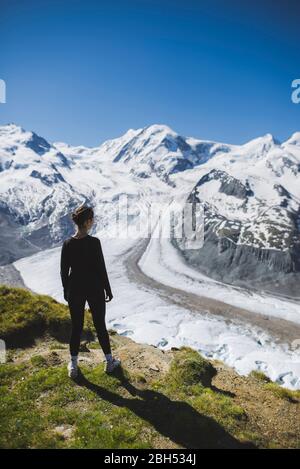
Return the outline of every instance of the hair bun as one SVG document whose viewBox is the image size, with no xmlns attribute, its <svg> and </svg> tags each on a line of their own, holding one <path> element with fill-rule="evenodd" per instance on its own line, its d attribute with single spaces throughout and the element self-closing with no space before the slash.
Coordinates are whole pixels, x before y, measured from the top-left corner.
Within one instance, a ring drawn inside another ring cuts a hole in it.
<svg viewBox="0 0 300 469">
<path fill-rule="evenodd" d="M 94 217 L 94 213 L 92 208 L 88 206 L 84 205 L 83 205 L 79 207 L 73 212 L 72 211 L 71 217 L 74 223 L 75 223 L 79 226 L 82 226 L 85 222 L 86 221 L 93 218 Z"/>
</svg>

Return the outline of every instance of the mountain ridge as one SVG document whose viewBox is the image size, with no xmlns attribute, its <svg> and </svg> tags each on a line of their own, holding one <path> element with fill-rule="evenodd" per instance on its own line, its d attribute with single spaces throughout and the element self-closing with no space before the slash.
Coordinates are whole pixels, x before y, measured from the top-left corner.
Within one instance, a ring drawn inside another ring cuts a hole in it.
<svg viewBox="0 0 300 469">
<path fill-rule="evenodd" d="M 269 133 L 251 140 L 242 145 L 235 145 L 181 136 L 165 125 L 156 124 L 137 129 L 130 129 L 120 137 L 105 141 L 97 147 L 74 146 L 61 143 L 51 143 L 34 132 L 29 132 L 15 124 L 0 127 L 0 173 L 1 181 L 0 218 L 4 226 L 9 227 L 12 236 L 0 235 L 0 244 L 3 248 L 2 264 L 9 263 L 21 257 L 58 244 L 72 231 L 73 226 L 68 214 L 79 204 L 88 203 L 94 206 L 104 226 L 111 224 L 110 204 L 116 205 L 119 195 L 127 194 L 132 202 L 145 199 L 147 203 L 171 199 L 179 194 L 190 200 L 194 199 L 206 205 L 206 243 L 203 250 L 196 253 L 185 251 L 178 242 L 176 246 L 187 260 L 214 278 L 225 280 L 246 282 L 250 276 L 253 282 L 256 276 L 265 278 L 268 284 L 276 277 L 287 278 L 286 274 L 297 274 L 293 283 L 295 291 L 299 270 L 300 195 L 299 190 L 300 166 L 300 132 L 296 132 L 284 142 L 280 142 Z M 288 293 L 285 285 L 283 293 Z M 251 267 L 248 273 L 247 265 Z"/>
</svg>

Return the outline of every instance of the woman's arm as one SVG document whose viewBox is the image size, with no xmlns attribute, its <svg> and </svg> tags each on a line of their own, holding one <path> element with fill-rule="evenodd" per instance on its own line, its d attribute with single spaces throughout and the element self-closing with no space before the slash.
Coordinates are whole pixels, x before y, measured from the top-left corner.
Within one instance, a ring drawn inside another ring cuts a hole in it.
<svg viewBox="0 0 300 469">
<path fill-rule="evenodd" d="M 68 255 L 66 242 L 64 241 L 61 252 L 60 269 L 60 274 L 63 288 L 64 292 L 64 297 L 66 300 L 66 296 L 69 278 L 69 271 L 70 265 Z"/>
<path fill-rule="evenodd" d="M 104 286 L 104 288 L 108 296 L 112 296 L 111 288 L 107 272 L 104 258 L 101 243 L 99 238 L 97 238 L 97 259 L 99 259 L 101 268 L 101 274 Z"/>
</svg>

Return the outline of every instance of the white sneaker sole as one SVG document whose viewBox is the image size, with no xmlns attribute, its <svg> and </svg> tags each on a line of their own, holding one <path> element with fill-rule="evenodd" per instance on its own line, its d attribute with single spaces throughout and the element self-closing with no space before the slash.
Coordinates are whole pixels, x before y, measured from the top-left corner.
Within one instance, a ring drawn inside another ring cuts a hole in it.
<svg viewBox="0 0 300 469">
<path fill-rule="evenodd" d="M 78 377 L 78 369 L 70 369 L 68 366 L 68 374 L 69 378 L 74 379 Z"/>
</svg>

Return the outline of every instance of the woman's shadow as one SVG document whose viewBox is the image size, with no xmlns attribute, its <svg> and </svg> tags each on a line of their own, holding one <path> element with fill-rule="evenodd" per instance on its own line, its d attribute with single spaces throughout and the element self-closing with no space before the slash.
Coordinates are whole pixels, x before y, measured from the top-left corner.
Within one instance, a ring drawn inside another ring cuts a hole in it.
<svg viewBox="0 0 300 469">
<path fill-rule="evenodd" d="M 147 421 L 162 435 L 168 438 L 182 447 L 191 449 L 204 448 L 256 448 L 252 443 L 241 443 L 227 432 L 224 428 L 211 418 L 207 416 L 199 414 L 194 408 L 185 402 L 181 401 L 173 401 L 161 393 L 151 390 L 141 390 L 132 385 L 124 375 L 122 368 L 114 371 L 114 376 L 118 378 L 125 389 L 132 395 L 138 397 L 133 399 L 129 398 L 125 398 L 91 382 L 80 371 L 76 381 L 78 385 L 84 386 L 98 395 L 100 398 L 120 407 L 126 407 L 133 412 L 139 417 Z"/>
</svg>

